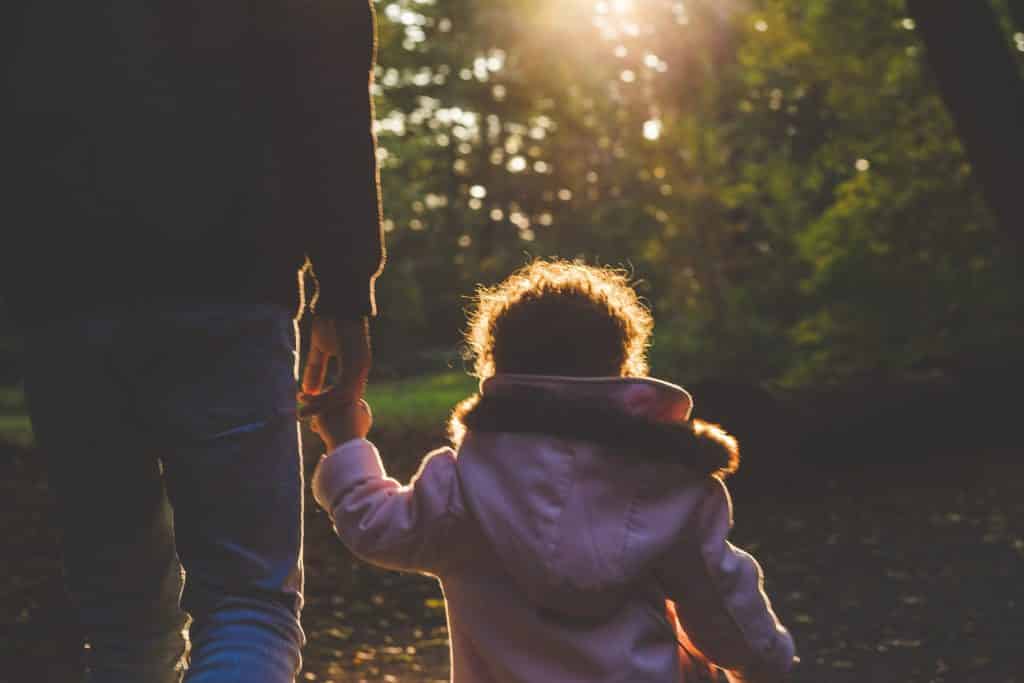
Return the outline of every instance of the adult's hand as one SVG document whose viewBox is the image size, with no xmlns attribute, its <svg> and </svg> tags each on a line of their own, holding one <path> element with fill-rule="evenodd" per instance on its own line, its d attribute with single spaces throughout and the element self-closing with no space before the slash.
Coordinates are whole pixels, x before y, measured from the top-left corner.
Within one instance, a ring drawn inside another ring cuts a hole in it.
<svg viewBox="0 0 1024 683">
<path fill-rule="evenodd" d="M 345 403 L 358 401 L 364 394 L 372 359 L 368 323 L 366 318 L 354 320 L 338 320 L 330 316 L 316 315 L 312 320 L 310 344 L 303 375 L 302 392 L 308 395 L 317 395 L 329 388 L 336 396 L 335 400 Z M 331 388 L 325 386 L 329 361 L 332 357 L 336 358 L 341 371 L 337 384 Z"/>
</svg>

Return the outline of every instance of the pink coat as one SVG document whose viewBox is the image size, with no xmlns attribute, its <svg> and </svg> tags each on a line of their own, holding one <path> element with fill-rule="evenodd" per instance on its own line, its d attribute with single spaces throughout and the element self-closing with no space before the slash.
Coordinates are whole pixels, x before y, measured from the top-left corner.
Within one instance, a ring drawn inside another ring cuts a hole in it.
<svg viewBox="0 0 1024 683">
<path fill-rule="evenodd" d="M 699 680 L 695 668 L 666 619 L 666 600 L 673 601 L 684 636 L 712 662 L 729 672 L 731 680 L 755 683 L 783 681 L 794 660 L 794 642 L 771 609 L 756 560 L 726 541 L 732 524 L 731 501 L 718 470 L 729 466 L 729 451 L 715 434 L 698 435 L 688 420 L 692 400 L 682 388 L 658 380 L 633 378 L 575 378 L 499 375 L 482 383 L 480 403 L 463 419 L 469 430 L 457 452 L 447 447 L 428 454 L 414 480 L 406 487 L 389 478 L 374 446 L 362 438 L 346 442 L 324 457 L 313 478 L 314 497 L 331 515 L 339 538 L 358 556 L 381 567 L 427 573 L 439 577 L 445 594 L 452 647 L 452 680 L 458 683 L 538 683 L 583 682 L 662 683 Z"/>
</svg>

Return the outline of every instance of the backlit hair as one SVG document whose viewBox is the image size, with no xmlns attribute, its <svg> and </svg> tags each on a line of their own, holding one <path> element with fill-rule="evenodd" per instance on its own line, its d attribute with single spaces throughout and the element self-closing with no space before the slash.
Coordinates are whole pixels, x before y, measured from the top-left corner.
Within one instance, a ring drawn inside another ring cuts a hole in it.
<svg viewBox="0 0 1024 683">
<path fill-rule="evenodd" d="M 516 271 L 496 286 L 478 290 L 470 312 L 466 340 L 477 376 L 483 378 L 499 373 L 537 374 L 572 376 L 645 376 L 648 372 L 646 353 L 653 324 L 651 315 L 631 286 L 626 272 L 612 268 L 591 266 L 564 260 L 537 260 Z"/>
</svg>

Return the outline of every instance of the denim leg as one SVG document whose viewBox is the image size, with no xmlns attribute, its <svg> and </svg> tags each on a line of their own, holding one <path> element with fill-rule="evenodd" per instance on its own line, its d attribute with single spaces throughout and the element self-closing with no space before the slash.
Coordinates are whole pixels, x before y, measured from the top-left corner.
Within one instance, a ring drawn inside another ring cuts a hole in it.
<svg viewBox="0 0 1024 683">
<path fill-rule="evenodd" d="M 190 683 L 291 683 L 299 670 L 304 637 L 298 621 L 302 603 L 302 521 L 303 483 L 295 408 L 294 345 L 290 315 L 273 307 L 219 308 L 170 318 L 161 338 L 179 351 L 149 374 L 162 377 L 158 385 L 166 388 L 157 400 L 156 431 L 168 434 L 163 458 L 169 494 L 173 505 L 176 545 L 187 575 L 181 605 L 192 616 L 190 665 L 185 679 Z M 188 342 L 195 327 L 204 335 L 196 358 Z"/>
<path fill-rule="evenodd" d="M 292 683 L 298 670 L 304 638 L 299 623 L 302 583 L 302 477 L 294 403 L 294 342 L 290 312 L 273 306 L 220 305 L 194 309 L 128 311 L 116 319 L 77 318 L 53 323 L 30 334 L 27 385 L 34 429 L 51 462 L 50 471 L 64 528 L 64 550 L 67 581 L 89 644 L 89 683 L 176 683 L 180 680 L 184 616 L 178 605 L 181 582 L 179 553 L 188 572 L 183 604 L 194 616 L 190 683 Z M 173 529 L 168 497 L 173 505 Z"/>
<path fill-rule="evenodd" d="M 185 641 L 182 635 L 185 617 L 178 606 L 182 575 L 175 552 L 170 511 L 155 451 L 144 435 L 134 430 L 116 364 L 114 341 L 119 324 L 112 321 L 78 320 L 59 323 L 30 335 L 26 382 L 34 432 L 48 463 L 49 481 L 56 495 L 58 518 L 61 522 L 66 583 L 85 636 L 87 680 L 93 683 L 175 683 L 180 680 Z"/>
<path fill-rule="evenodd" d="M 191 626 L 192 654 L 187 679 L 190 683 L 290 683 L 298 673 L 303 635 L 297 620 L 301 606 L 301 473 L 295 420 L 280 418 L 177 451 L 168 462 L 168 479 L 172 497 L 176 502 L 175 524 L 178 549 L 188 575 L 181 605 L 194 618 Z"/>
</svg>

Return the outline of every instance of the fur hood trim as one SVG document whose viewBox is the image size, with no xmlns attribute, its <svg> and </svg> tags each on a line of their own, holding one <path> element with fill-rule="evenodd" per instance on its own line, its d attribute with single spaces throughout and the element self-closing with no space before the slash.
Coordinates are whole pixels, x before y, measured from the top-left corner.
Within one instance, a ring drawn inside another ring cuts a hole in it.
<svg viewBox="0 0 1024 683">
<path fill-rule="evenodd" d="M 739 469 L 738 441 L 717 425 L 687 418 L 689 414 L 689 395 L 680 388 L 662 382 L 629 378 L 537 378 L 532 382 L 524 376 L 499 376 L 483 382 L 481 394 L 463 403 L 453 419 L 456 425 L 473 432 L 533 433 L 559 438 L 587 441 L 614 447 L 614 451 L 683 465 L 699 475 L 725 477 Z M 685 417 L 681 418 L 678 404 L 683 400 L 679 394 L 685 397 Z M 622 391 L 625 382 L 633 384 Z M 611 386 L 602 391 L 602 384 Z"/>
</svg>

